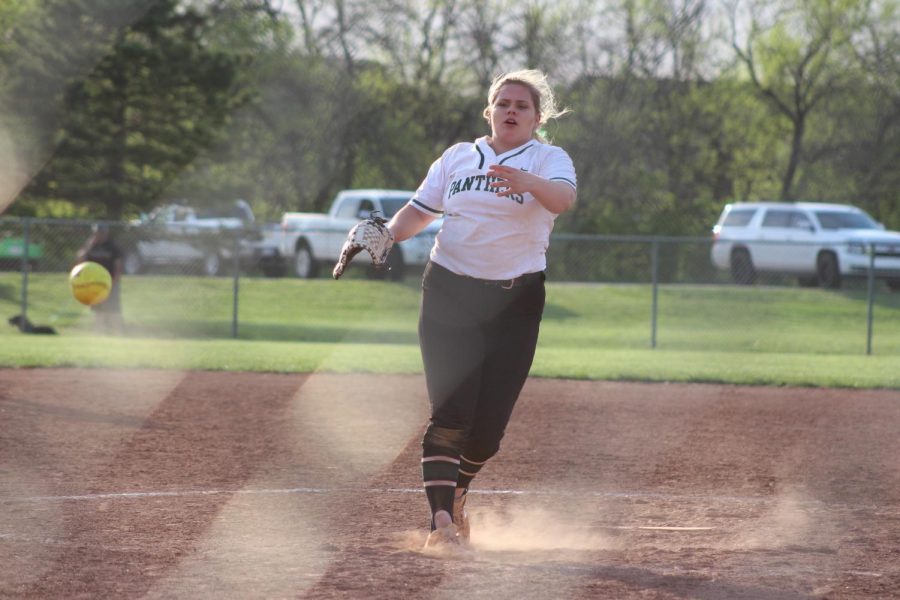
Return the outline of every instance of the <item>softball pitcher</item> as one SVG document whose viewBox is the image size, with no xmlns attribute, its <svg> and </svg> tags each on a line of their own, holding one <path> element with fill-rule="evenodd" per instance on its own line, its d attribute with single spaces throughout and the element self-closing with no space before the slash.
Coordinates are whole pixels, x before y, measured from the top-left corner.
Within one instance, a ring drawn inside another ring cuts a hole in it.
<svg viewBox="0 0 900 600">
<path fill-rule="evenodd" d="M 445 217 L 423 275 L 419 338 L 432 414 L 422 442 L 422 475 L 432 517 L 426 550 L 468 541 L 470 531 L 465 506 L 467 490 L 476 474 L 497 451 L 515 404 L 532 365 L 545 298 L 545 254 L 556 216 L 572 207 L 576 197 L 576 177 L 572 161 L 565 151 L 546 142 L 538 132 L 542 125 L 561 115 L 545 75 L 536 70 L 521 70 L 497 76 L 490 88 L 484 113 L 492 134 L 450 147 L 432 165 L 414 197 L 385 225 L 375 220 L 362 231 L 353 231 L 334 273 L 339 277 L 345 263 L 362 248 L 369 251 L 376 263 L 383 261 L 392 244 L 415 235 L 437 216 Z M 384 241 L 377 252 L 361 241 L 374 236 Z"/>
</svg>

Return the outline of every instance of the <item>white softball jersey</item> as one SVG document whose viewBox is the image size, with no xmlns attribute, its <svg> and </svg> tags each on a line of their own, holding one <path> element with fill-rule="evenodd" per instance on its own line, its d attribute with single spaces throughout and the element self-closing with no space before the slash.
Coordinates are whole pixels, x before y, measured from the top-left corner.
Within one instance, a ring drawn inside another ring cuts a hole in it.
<svg viewBox="0 0 900 600">
<path fill-rule="evenodd" d="M 545 208 L 530 194 L 498 196 L 496 188 L 488 188 L 487 184 L 495 179 L 486 176 L 489 167 L 496 164 L 519 168 L 550 180 L 562 181 L 577 189 L 576 176 L 572 160 L 562 148 L 533 140 L 497 156 L 483 137 L 471 142 L 459 143 L 449 148 L 434 162 L 410 203 L 420 211 L 445 218 L 430 254 L 431 259 L 454 273 L 482 279 L 499 280 L 510 279 L 526 273 L 541 271 L 546 268 L 546 252 L 556 215 Z"/>
</svg>

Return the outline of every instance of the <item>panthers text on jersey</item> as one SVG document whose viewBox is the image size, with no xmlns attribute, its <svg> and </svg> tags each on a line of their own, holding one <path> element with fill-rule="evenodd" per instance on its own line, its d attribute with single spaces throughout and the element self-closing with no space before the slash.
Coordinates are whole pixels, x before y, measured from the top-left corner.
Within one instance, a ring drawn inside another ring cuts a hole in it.
<svg viewBox="0 0 900 600">
<path fill-rule="evenodd" d="M 426 177 L 410 202 L 419 210 L 437 216 L 443 215 L 444 220 L 431 253 L 431 260 L 457 274 L 484 279 L 500 280 L 513 278 L 525 273 L 541 271 L 546 268 L 546 251 L 556 215 L 543 207 L 531 194 L 498 196 L 496 189 L 488 187 L 492 180 L 487 174 L 489 166 L 497 164 L 519 168 L 550 180 L 565 182 L 576 189 L 577 183 L 573 163 L 568 154 L 559 147 L 533 140 L 497 156 L 483 137 L 472 142 L 460 143 L 449 148 L 431 166 Z"/>
</svg>

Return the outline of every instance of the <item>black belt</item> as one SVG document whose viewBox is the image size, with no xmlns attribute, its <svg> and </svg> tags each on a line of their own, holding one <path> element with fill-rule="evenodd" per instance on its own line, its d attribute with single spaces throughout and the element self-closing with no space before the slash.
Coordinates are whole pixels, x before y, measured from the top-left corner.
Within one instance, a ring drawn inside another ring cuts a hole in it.
<svg viewBox="0 0 900 600">
<path fill-rule="evenodd" d="M 510 289 L 543 281 L 544 275 L 543 271 L 524 274 L 514 278 L 505 280 L 491 280 L 470 278 L 488 287 L 498 287 L 504 289 Z"/>
<path fill-rule="evenodd" d="M 510 279 L 496 280 L 483 279 L 462 275 L 458 275 L 436 263 L 430 262 L 432 268 L 436 269 L 452 276 L 488 287 L 493 287 L 507 289 L 524 286 L 539 282 L 545 281 L 545 274 L 543 271 L 528 273 Z"/>
</svg>

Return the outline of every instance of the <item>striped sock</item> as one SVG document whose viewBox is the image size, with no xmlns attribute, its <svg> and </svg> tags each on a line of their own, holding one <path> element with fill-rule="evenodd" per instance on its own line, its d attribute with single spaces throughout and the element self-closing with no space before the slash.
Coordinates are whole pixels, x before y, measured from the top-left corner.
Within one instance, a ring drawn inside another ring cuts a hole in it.
<svg viewBox="0 0 900 600">
<path fill-rule="evenodd" d="M 476 475 L 486 463 L 487 461 L 478 462 L 468 459 L 464 456 L 461 456 L 459 466 L 456 487 L 468 489 L 472 481 Z"/>
<path fill-rule="evenodd" d="M 432 515 L 440 510 L 444 510 L 452 515 L 455 489 L 456 488 L 460 462 L 459 458 L 443 454 L 430 455 L 422 457 L 422 472 L 425 489 Z"/>
</svg>

